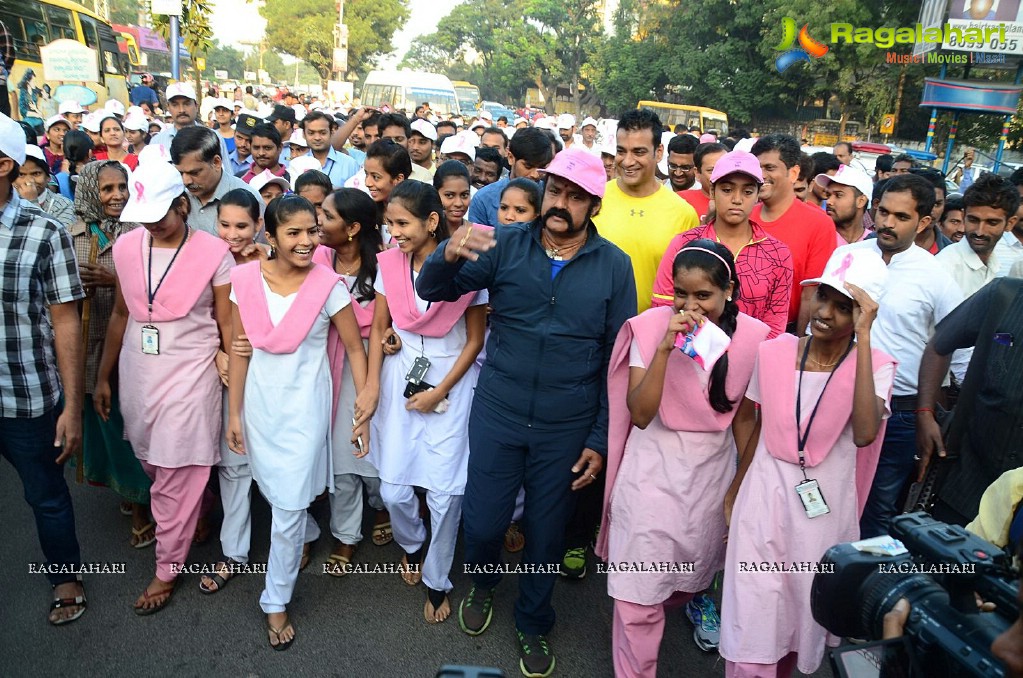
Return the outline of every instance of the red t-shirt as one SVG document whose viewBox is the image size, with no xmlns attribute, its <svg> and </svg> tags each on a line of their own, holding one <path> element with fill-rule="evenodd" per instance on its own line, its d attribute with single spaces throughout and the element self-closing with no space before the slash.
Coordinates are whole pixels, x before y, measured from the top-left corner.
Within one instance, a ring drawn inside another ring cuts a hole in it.
<svg viewBox="0 0 1023 678">
<path fill-rule="evenodd" d="M 792 254 L 794 274 L 788 321 L 793 322 L 797 320 L 801 298 L 801 281 L 818 277 L 822 274 L 829 258 L 836 247 L 836 239 L 834 223 L 819 207 L 808 205 L 794 198 L 792 204 L 780 218 L 770 223 L 762 219 L 762 203 L 756 205 L 751 215 L 751 221 L 756 221 L 771 235 L 785 243 Z"/>
<path fill-rule="evenodd" d="M 737 302 L 740 311 L 767 324 L 771 330 L 767 338 L 774 338 L 785 331 L 793 281 L 792 258 L 787 245 L 766 233 L 760 225 L 751 221 L 752 239 L 734 255 L 740 289 Z M 654 283 L 652 306 L 663 306 L 672 304 L 674 299 L 672 270 L 675 257 L 685 245 L 697 239 L 704 238 L 720 242 L 712 223 L 675 236 L 672 240 L 660 263 Z"/>
<path fill-rule="evenodd" d="M 138 162 L 138 156 L 134 154 L 127 154 L 120 162 L 129 167 L 133 171 L 137 168 Z M 106 149 L 102 148 L 103 149 L 94 151 L 94 156 L 95 160 L 109 160 L 109 155 Z"/>
<path fill-rule="evenodd" d="M 710 198 L 703 194 L 702 190 L 698 189 L 689 189 L 682 191 L 678 191 L 677 194 L 687 201 L 696 211 L 698 216 L 702 219 L 708 213 Z"/>
</svg>

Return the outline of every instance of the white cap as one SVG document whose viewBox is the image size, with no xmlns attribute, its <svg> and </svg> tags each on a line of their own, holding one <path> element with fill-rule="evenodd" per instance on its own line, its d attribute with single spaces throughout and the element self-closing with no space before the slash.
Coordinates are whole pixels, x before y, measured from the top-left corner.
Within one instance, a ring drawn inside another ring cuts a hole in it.
<svg viewBox="0 0 1023 678">
<path fill-rule="evenodd" d="M 485 109 L 481 109 L 478 113 L 478 118 L 492 122 L 493 120 L 493 116 L 491 112 Z"/>
<path fill-rule="evenodd" d="M 549 116 L 545 116 L 534 120 L 533 127 L 540 129 L 546 129 L 554 131 L 556 128 L 555 122 L 555 118 Z"/>
<path fill-rule="evenodd" d="M 854 187 L 867 197 L 868 205 L 872 196 L 873 190 L 873 183 L 871 179 L 865 172 L 858 168 L 848 165 L 840 165 L 834 176 L 819 173 L 815 178 L 815 182 L 821 187 L 826 189 L 833 183 Z"/>
<path fill-rule="evenodd" d="M 111 98 L 106 101 L 104 107 L 106 110 L 117 116 L 125 116 L 125 107 L 123 103 L 116 99 Z"/>
<path fill-rule="evenodd" d="M 60 115 L 73 114 L 81 114 L 86 112 L 77 101 L 67 100 L 59 104 L 58 112 Z"/>
<path fill-rule="evenodd" d="M 314 170 L 323 171 L 321 163 L 311 154 L 306 154 L 290 160 L 288 164 L 288 170 L 290 175 L 294 178 L 307 171 Z"/>
<path fill-rule="evenodd" d="M 470 131 L 474 130 L 478 128 L 488 128 L 489 124 L 484 119 L 478 119 L 471 124 L 469 128 Z"/>
<path fill-rule="evenodd" d="M 143 162 L 140 156 L 140 162 L 128 183 L 129 199 L 120 216 L 121 222 L 135 222 L 143 224 L 157 223 L 167 214 L 174 200 L 184 193 L 185 187 L 181 175 L 173 165 L 165 162 Z"/>
<path fill-rule="evenodd" d="M 290 107 L 294 110 L 297 122 L 301 122 L 304 118 L 306 116 L 307 112 L 304 106 L 300 104 L 295 104 Z"/>
<path fill-rule="evenodd" d="M 447 137 L 441 145 L 440 153 L 446 156 L 456 153 L 461 153 L 467 155 L 471 161 L 474 161 L 476 156 L 476 148 L 468 138 L 466 133 L 460 133 Z M 471 136 L 476 136 L 475 134 L 470 132 Z"/>
<path fill-rule="evenodd" d="M 122 121 L 122 124 L 125 129 L 137 131 L 147 131 L 150 123 L 143 114 L 132 111 L 126 114 Z"/>
<path fill-rule="evenodd" d="M 155 118 L 147 122 L 149 127 L 155 126 L 154 125 L 158 127 L 159 131 L 163 131 L 166 125 L 161 121 Z"/>
<path fill-rule="evenodd" d="M 301 128 L 295 128 L 289 138 L 288 143 L 292 146 L 296 146 L 304 148 L 308 148 L 308 143 L 305 139 L 304 134 Z"/>
<path fill-rule="evenodd" d="M 420 118 L 411 123 L 411 128 L 413 132 L 417 132 L 429 140 L 436 142 L 438 136 L 435 126 L 428 121 Z"/>
<path fill-rule="evenodd" d="M 143 109 L 139 106 L 132 105 L 127 108 L 125 112 L 125 116 L 133 115 L 133 114 L 137 115 L 141 115 L 145 118 L 145 113 Z"/>
<path fill-rule="evenodd" d="M 141 150 L 138 155 L 138 166 L 148 163 L 153 162 L 158 162 L 169 163 L 171 160 L 169 150 L 163 144 L 155 143 L 150 143 Z"/>
<path fill-rule="evenodd" d="M 837 248 L 830 257 L 822 275 L 817 278 L 802 281 L 800 285 L 827 284 L 851 299 L 853 295 L 844 287 L 844 283 L 849 283 L 862 289 L 875 302 L 880 300 L 885 294 L 889 273 L 888 268 L 874 247 L 863 247 L 859 242 Z"/>
<path fill-rule="evenodd" d="M 106 117 L 107 113 L 104 109 L 104 111 L 94 112 L 90 112 L 84 115 L 80 125 L 81 127 L 90 132 L 97 134 L 100 132 L 102 117 Z"/>
<path fill-rule="evenodd" d="M 576 121 L 574 116 L 566 113 L 567 114 L 562 114 L 557 117 L 557 129 L 569 129 L 575 127 Z"/>
<path fill-rule="evenodd" d="M 0 112 L 0 152 L 14 160 L 19 166 L 25 163 L 26 152 L 26 139 L 25 132 L 19 124 L 9 117 Z"/>
<path fill-rule="evenodd" d="M 512 124 L 513 127 L 517 127 L 520 124 L 524 123 L 528 125 L 529 121 L 522 117 L 520 117 L 516 116 Z"/>
<path fill-rule="evenodd" d="M 31 157 L 41 161 L 43 164 L 48 166 L 43 150 L 39 146 L 30 144 L 25 146 L 25 154 L 26 158 Z"/>
<path fill-rule="evenodd" d="M 602 155 L 605 154 L 613 156 L 617 156 L 617 146 L 616 137 L 608 135 L 600 146 L 600 151 Z"/>
<path fill-rule="evenodd" d="M 214 103 L 213 107 L 215 111 L 216 108 L 223 108 L 229 111 L 233 111 L 233 105 L 232 101 L 227 99 L 228 98 L 221 97 L 214 99 Z"/>
<path fill-rule="evenodd" d="M 592 126 L 597 127 L 598 123 L 596 119 L 588 116 L 581 122 L 580 128 L 588 126 Z"/>
<path fill-rule="evenodd" d="M 271 173 L 269 169 L 265 169 L 260 173 L 256 175 L 249 181 L 249 185 L 258 192 L 267 185 L 272 184 L 277 184 L 286 192 L 291 191 L 291 185 L 285 178 L 276 176 Z"/>
<path fill-rule="evenodd" d="M 661 138 L 660 142 L 663 150 L 661 159 L 658 164 L 658 168 L 662 175 L 669 175 L 668 164 L 668 150 L 667 152 L 668 145 L 675 134 L 671 132 L 666 131 L 661 133 Z"/>
<path fill-rule="evenodd" d="M 739 150 L 747 152 L 752 152 L 752 149 L 756 142 L 755 138 L 750 137 L 738 140 L 732 150 Z"/>
<path fill-rule="evenodd" d="M 173 98 L 178 97 L 184 97 L 196 102 L 198 102 L 195 91 L 192 85 L 186 82 L 179 82 L 171 84 L 166 87 L 166 98 L 168 102 Z"/>
<path fill-rule="evenodd" d="M 47 132 L 54 124 L 63 123 L 68 126 L 69 129 L 71 129 L 71 123 L 62 115 L 57 114 L 48 118 L 44 124 L 44 128 Z"/>
</svg>

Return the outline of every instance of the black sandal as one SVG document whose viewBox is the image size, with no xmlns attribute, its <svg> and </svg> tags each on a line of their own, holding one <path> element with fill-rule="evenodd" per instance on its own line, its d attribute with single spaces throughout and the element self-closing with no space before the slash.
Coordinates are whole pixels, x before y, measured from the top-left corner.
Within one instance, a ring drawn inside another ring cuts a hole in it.
<svg viewBox="0 0 1023 678">
<path fill-rule="evenodd" d="M 428 623 L 433 624 L 441 623 L 442 620 L 438 620 L 434 618 L 430 618 L 427 613 L 429 607 L 433 608 L 434 616 L 445 601 L 449 601 L 449 617 L 450 615 L 450 602 L 446 591 L 427 588 L 427 602 L 424 606 L 424 617 Z"/>
<path fill-rule="evenodd" d="M 406 552 L 404 556 L 404 563 L 401 577 L 404 583 L 410 586 L 417 586 L 422 580 L 423 547 L 422 546 L 413 553 Z M 406 576 L 415 578 L 415 581 L 409 581 Z"/>
<path fill-rule="evenodd" d="M 87 607 L 87 603 L 84 586 L 81 576 L 77 576 L 75 580 L 52 586 L 54 592 L 57 587 L 67 583 L 77 583 L 82 586 L 82 594 L 71 598 L 59 598 L 51 600 L 50 611 L 51 615 L 53 611 L 69 607 L 78 606 L 78 612 L 69 617 L 54 620 L 48 616 L 48 620 L 51 625 L 58 626 L 68 624 L 80 618 L 85 612 Z"/>
<path fill-rule="evenodd" d="M 210 595 L 214 594 L 222 590 L 226 585 L 235 575 L 234 566 L 242 564 L 229 558 L 224 561 L 217 562 L 214 567 L 216 571 L 212 574 L 205 574 L 202 576 L 211 580 L 216 586 L 216 588 L 208 588 L 200 578 L 199 588 L 202 593 Z M 220 572 L 226 569 L 227 577 L 223 576 Z"/>
</svg>

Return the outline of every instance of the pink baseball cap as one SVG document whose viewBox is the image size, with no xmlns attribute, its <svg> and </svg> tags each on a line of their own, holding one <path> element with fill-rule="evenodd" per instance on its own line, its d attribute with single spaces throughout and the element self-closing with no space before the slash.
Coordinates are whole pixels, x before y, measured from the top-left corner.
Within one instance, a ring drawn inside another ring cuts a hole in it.
<svg viewBox="0 0 1023 678">
<path fill-rule="evenodd" d="M 746 174 L 760 184 L 764 183 L 762 171 L 757 157 L 747 151 L 734 150 L 722 156 L 715 165 L 710 182 L 715 183 L 722 178 L 733 173 L 739 173 Z"/>
<path fill-rule="evenodd" d="M 565 179 L 579 186 L 588 193 L 599 198 L 603 198 L 607 181 L 606 174 L 600 157 L 580 148 L 572 147 L 557 153 L 547 168 L 540 170 L 548 175 L 554 175 Z"/>
</svg>

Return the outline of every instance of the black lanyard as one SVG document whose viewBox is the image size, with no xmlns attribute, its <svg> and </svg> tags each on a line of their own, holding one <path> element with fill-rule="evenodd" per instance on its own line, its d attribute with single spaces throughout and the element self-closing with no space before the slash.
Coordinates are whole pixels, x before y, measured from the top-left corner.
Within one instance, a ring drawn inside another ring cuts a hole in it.
<svg viewBox="0 0 1023 678">
<path fill-rule="evenodd" d="M 149 268 L 148 266 L 147 288 L 149 319 L 150 323 L 155 297 L 172 267 L 175 260 L 182 249 L 189 236 L 189 228 L 186 223 L 183 237 L 163 274 L 160 278 L 155 289 L 152 286 L 152 261 L 153 239 L 150 235 L 150 243 L 148 260 Z"/>
<path fill-rule="evenodd" d="M 850 339 L 849 345 L 829 375 L 821 392 L 811 412 L 805 432 L 801 434 L 801 385 L 812 337 L 808 337 L 804 349 L 800 363 L 795 412 L 797 428 L 797 439 L 800 468 L 806 479 L 804 450 L 809 437 L 811 428 L 827 387 L 832 378 L 853 348 L 854 340 Z"/>
<path fill-rule="evenodd" d="M 412 259 L 413 255 L 410 255 L 409 263 L 410 277 L 410 281 L 412 286 L 413 296 L 413 304 L 416 304 L 415 299 L 418 297 L 415 286 L 415 279 L 414 272 L 412 268 Z M 432 305 L 432 301 L 427 301 L 426 311 L 429 311 Z M 424 261 L 425 264 L 425 258 Z"/>
</svg>

